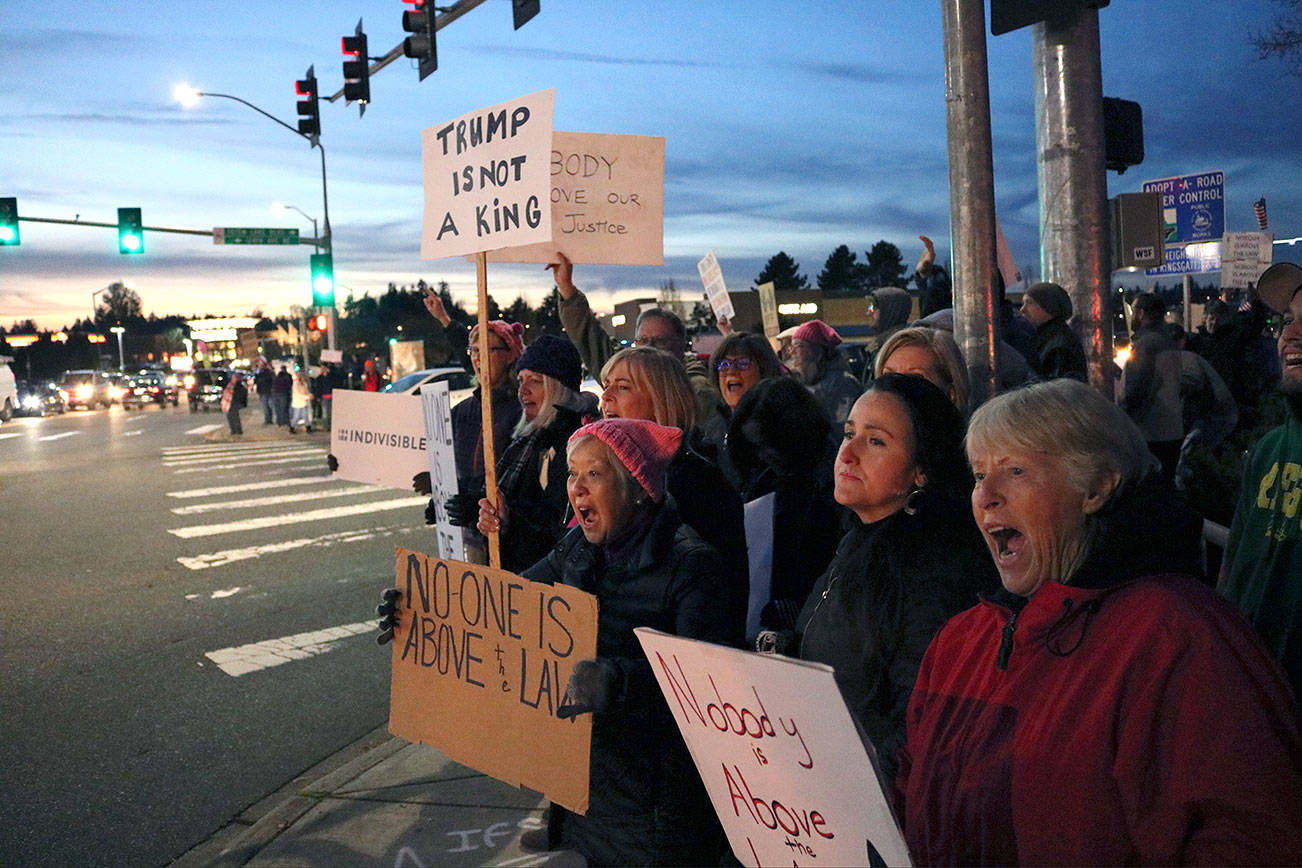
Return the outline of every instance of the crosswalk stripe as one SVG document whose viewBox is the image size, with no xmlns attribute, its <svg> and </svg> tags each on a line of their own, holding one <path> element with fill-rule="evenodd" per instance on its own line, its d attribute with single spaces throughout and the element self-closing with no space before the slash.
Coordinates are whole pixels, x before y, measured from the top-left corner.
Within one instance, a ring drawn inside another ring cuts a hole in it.
<svg viewBox="0 0 1302 868">
<path fill-rule="evenodd" d="M 199 457 L 169 458 L 163 458 L 163 466 L 168 467 L 216 463 L 247 456 L 247 453 L 220 453 L 218 454 Z M 286 456 L 297 455 L 325 455 L 327 450 L 319 448 L 307 448 L 305 449 L 288 449 L 272 452 L 258 452 L 255 456 L 272 455 Z"/>
<path fill-rule="evenodd" d="M 375 621 L 364 621 L 233 647 L 205 653 L 206 657 L 229 675 L 235 677 L 286 663 L 292 660 L 305 659 L 332 650 L 339 640 L 375 630 Z"/>
<path fill-rule="evenodd" d="M 77 431 L 69 431 L 71 432 L 66 432 L 38 437 L 38 441 L 50 441 L 57 440 L 81 434 L 83 432 Z"/>
<path fill-rule="evenodd" d="M 295 477 L 255 482 L 167 492 L 165 496 L 181 499 L 205 497 L 236 492 L 271 489 L 324 483 L 334 481 L 335 477 L 331 474 L 321 476 Z"/>
<path fill-rule="evenodd" d="M 210 454 L 216 452 L 239 452 L 272 451 L 288 448 L 297 448 L 313 445 L 310 441 L 306 443 L 302 441 L 257 441 L 246 443 L 209 443 L 198 445 L 162 447 L 163 457 L 168 458 L 183 457 L 189 455 Z"/>
<path fill-rule="evenodd" d="M 428 502 L 428 497 L 416 496 L 383 501 L 376 501 L 340 507 L 328 508 L 207 525 L 198 525 L 169 529 L 169 533 L 182 538 L 190 538 L 261 529 L 292 524 L 324 520 L 424 505 Z"/>
<path fill-rule="evenodd" d="M 219 429 L 224 426 L 220 423 L 203 425 L 188 430 L 183 433 L 187 434 L 204 434 Z"/>
<path fill-rule="evenodd" d="M 9 433 L 0 433 L 0 439 L 5 439 L 23 436 L 23 432 L 13 432 Z"/>
<path fill-rule="evenodd" d="M 281 541 L 275 543 L 224 550 L 190 557 L 178 557 L 177 562 L 192 570 L 208 569 L 246 560 L 259 558 L 264 555 L 284 552 L 311 546 L 326 548 L 336 545 L 364 541 L 392 535 L 410 533 L 416 527 L 396 525 L 370 528 Z"/>
<path fill-rule="evenodd" d="M 270 496 L 229 501 L 199 504 L 170 509 L 173 514 L 180 515 L 200 514 L 226 509 L 238 509 L 270 506 L 288 503 L 300 503 L 307 500 L 341 497 L 375 492 L 382 489 L 369 485 L 361 485 L 335 488 L 331 490 Z"/>
<path fill-rule="evenodd" d="M 268 459 L 244 460 L 233 463 L 210 465 L 195 467 L 174 468 L 171 472 L 175 474 L 182 474 L 199 473 L 231 469 L 241 469 L 261 465 L 313 462 L 321 463 L 320 455 L 310 455 L 303 457 L 297 457 Z"/>
</svg>

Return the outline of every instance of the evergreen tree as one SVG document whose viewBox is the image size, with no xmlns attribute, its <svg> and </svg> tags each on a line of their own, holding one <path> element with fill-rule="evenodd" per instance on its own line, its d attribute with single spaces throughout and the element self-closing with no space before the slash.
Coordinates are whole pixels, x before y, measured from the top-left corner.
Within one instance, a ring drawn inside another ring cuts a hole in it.
<svg viewBox="0 0 1302 868">
<path fill-rule="evenodd" d="M 833 251 L 825 263 L 823 270 L 817 277 L 817 287 L 830 297 L 846 297 L 861 294 L 863 290 L 861 269 L 856 262 L 856 255 L 845 245 L 841 245 Z"/>
<path fill-rule="evenodd" d="M 502 318 L 509 322 L 518 322 L 526 325 L 531 322 L 533 311 L 522 296 L 518 296 L 503 312 Z"/>
<path fill-rule="evenodd" d="M 799 273 L 799 265 L 785 252 L 780 251 L 769 260 L 755 281 L 755 287 L 772 281 L 775 291 L 808 289 L 808 282 L 806 276 Z"/>
<path fill-rule="evenodd" d="M 885 240 L 880 240 L 866 254 L 864 269 L 865 287 L 872 288 L 890 286 L 903 287 L 906 267 L 902 260 L 901 252 L 897 246 Z"/>
</svg>

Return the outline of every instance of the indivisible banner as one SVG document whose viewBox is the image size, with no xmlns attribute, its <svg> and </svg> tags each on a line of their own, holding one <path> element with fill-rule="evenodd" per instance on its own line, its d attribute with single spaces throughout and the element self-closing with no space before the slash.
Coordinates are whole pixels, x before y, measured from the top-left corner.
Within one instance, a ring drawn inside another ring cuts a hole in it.
<svg viewBox="0 0 1302 868">
<path fill-rule="evenodd" d="M 552 232 L 549 159 L 552 146 L 552 126 L 555 91 L 549 89 L 476 111 L 422 131 L 424 194 L 424 213 L 421 254 L 423 260 L 477 253 L 500 248 L 549 241 Z"/>
<path fill-rule="evenodd" d="M 424 419 L 431 484 L 431 497 L 435 507 L 437 536 L 440 558 L 466 561 L 463 535 L 460 528 L 451 523 L 445 506 L 449 497 L 459 492 L 458 488 L 450 411 L 451 404 L 449 387 L 447 381 L 436 381 L 421 387 L 421 400 Z"/>
<path fill-rule="evenodd" d="M 555 716 L 575 662 L 596 657 L 597 598 L 569 586 L 534 583 L 508 572 L 461 562 L 437 559 L 396 547 L 396 586 L 402 593 L 393 643 L 389 731 L 402 738 L 435 746 L 453 760 L 512 785 L 528 787 L 578 814 L 587 810 L 592 716 L 585 714 L 566 721 Z"/>
<path fill-rule="evenodd" d="M 428 469 L 427 446 L 420 396 L 336 389 L 332 399 L 331 452 L 338 461 L 337 475 L 341 478 L 394 488 L 411 490 L 413 476 Z"/>
<path fill-rule="evenodd" d="M 703 259 L 698 262 L 698 271 L 701 277 L 707 299 L 711 306 L 716 318 L 726 318 L 731 321 L 736 314 L 727 292 L 722 273 L 715 253 L 712 249 Z"/>
<path fill-rule="evenodd" d="M 657 137 L 554 131 L 550 161 L 552 234 L 550 243 L 495 250 L 488 258 L 494 261 L 550 263 L 558 261 L 556 251 L 561 251 L 575 264 L 663 265 L 663 211 L 665 138 Z"/>
<path fill-rule="evenodd" d="M 748 554 L 750 586 L 745 637 L 749 643 L 759 633 L 761 612 L 771 596 L 772 580 L 774 517 L 776 494 L 771 492 L 744 504 L 744 527 Z"/>
<path fill-rule="evenodd" d="M 830 667 L 775 655 L 751 653 L 638 628 L 637 634 L 725 830 L 735 856 L 744 866 L 904 866 L 912 863 L 867 749 L 838 689 Z"/>
</svg>

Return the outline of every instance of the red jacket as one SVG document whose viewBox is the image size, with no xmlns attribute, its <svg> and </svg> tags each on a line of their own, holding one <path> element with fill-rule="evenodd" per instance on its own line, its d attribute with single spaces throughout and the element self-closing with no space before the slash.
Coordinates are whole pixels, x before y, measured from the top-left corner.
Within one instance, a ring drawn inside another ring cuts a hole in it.
<svg viewBox="0 0 1302 868">
<path fill-rule="evenodd" d="M 1165 575 L 1142 578 L 1099 590 L 1046 583 L 1015 616 L 1009 605 L 1021 599 L 1005 592 L 953 618 L 933 642 L 924 659 L 908 712 L 907 749 L 901 753 L 898 812 L 916 864 L 1090 864 L 1302 864 L 1302 752 L 1289 688 L 1276 664 L 1264 651 L 1238 613 L 1209 589 L 1187 577 Z"/>
</svg>

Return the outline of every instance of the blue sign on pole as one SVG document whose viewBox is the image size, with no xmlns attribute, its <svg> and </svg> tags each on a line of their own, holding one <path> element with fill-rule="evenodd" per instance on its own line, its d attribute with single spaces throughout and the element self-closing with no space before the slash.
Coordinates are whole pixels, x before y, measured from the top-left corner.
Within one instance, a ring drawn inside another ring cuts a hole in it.
<svg viewBox="0 0 1302 868">
<path fill-rule="evenodd" d="M 1167 244 L 1179 244 L 1204 241 L 1219 240 L 1225 232 L 1224 174 L 1221 170 L 1147 181 L 1143 183 L 1142 192 L 1161 192 Z"/>
</svg>

